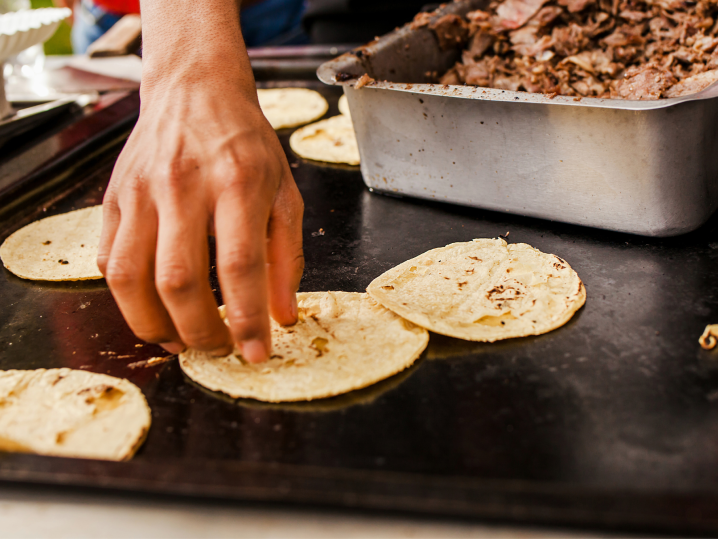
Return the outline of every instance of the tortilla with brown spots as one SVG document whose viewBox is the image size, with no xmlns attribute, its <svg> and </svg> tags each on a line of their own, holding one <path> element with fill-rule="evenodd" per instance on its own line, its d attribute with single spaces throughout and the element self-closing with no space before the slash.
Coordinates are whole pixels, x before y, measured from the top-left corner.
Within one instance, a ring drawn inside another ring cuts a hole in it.
<svg viewBox="0 0 718 539">
<path fill-rule="evenodd" d="M 467 340 L 493 342 L 498 340 L 546 333 L 564 325 L 585 302 L 586 294 L 582 281 L 565 260 L 553 255 L 544 253 L 526 244 L 508 244 L 502 239 L 477 239 L 470 242 L 457 243 L 429 251 L 397 266 L 375 279 L 366 290 L 380 303 L 408 320 L 437 333 Z"/>
<path fill-rule="evenodd" d="M 58 456 L 110 460 L 125 460 L 131 458 L 144 441 L 151 422 L 151 413 L 143 394 L 135 385 L 126 380 L 100 374 L 66 368 L 58 369 L 18 370 L 0 371 L 0 451 L 24 452 Z"/>
<path fill-rule="evenodd" d="M 333 396 L 366 387 L 394 375 L 410 366 L 420 355 L 428 343 L 428 332 L 394 314 L 377 303 L 365 293 L 329 292 L 314 292 L 297 294 L 299 319 L 297 325 L 285 327 L 271 321 L 273 351 L 269 362 L 251 365 L 235 354 L 218 358 L 206 353 L 189 349 L 180 355 L 180 367 L 192 379 L 206 388 L 224 393 L 234 398 L 250 398 L 270 402 L 305 401 Z M 219 310 L 224 318 L 224 307 Z"/>
<path fill-rule="evenodd" d="M 99 279 L 104 278 L 96 263 L 102 225 L 102 206 L 98 205 L 41 219 L 22 228 L 8 237 L 0 247 L 0 258 L 7 269 L 19 277 L 26 279 L 52 281 L 69 281 Z"/>
</svg>

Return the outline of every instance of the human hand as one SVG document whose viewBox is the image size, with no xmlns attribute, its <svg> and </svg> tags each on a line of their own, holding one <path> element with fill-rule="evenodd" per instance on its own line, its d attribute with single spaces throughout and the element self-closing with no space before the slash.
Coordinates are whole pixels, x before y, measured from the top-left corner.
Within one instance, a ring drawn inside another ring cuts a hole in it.
<svg viewBox="0 0 718 539">
<path fill-rule="evenodd" d="M 266 360 L 271 350 L 268 310 L 279 324 L 294 324 L 297 316 L 296 294 L 303 269 L 301 225 L 303 204 L 277 136 L 260 111 L 255 91 L 222 76 L 215 80 L 205 79 L 188 84 L 143 84 L 142 105 L 139 120 L 117 162 L 104 201 L 104 220 L 98 263 L 125 318 L 137 337 L 160 344 L 173 354 L 188 346 L 218 355 L 230 354 L 234 341 L 247 361 L 256 362 Z M 216 235 L 218 273 L 230 328 L 230 332 L 220 318 L 208 279 L 209 266 L 208 235 L 212 232 Z"/>
</svg>

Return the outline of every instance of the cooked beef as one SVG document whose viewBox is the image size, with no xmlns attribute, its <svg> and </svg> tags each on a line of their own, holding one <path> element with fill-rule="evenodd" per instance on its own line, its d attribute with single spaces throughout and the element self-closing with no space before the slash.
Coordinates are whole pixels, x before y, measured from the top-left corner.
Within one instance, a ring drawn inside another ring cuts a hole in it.
<svg viewBox="0 0 718 539">
<path fill-rule="evenodd" d="M 706 88 L 714 82 L 718 81 L 718 69 L 702 72 L 687 78 L 677 83 L 665 92 L 665 97 L 677 97 L 691 94 L 699 92 Z"/>
<path fill-rule="evenodd" d="M 454 47 L 462 45 L 468 40 L 469 34 L 469 25 L 464 19 L 456 15 L 449 15 L 442 16 L 430 26 L 438 38 L 440 47 L 443 51 Z"/>
<path fill-rule="evenodd" d="M 418 15 L 413 25 L 431 25 L 443 49 L 462 43 L 468 43 L 462 54 L 461 61 L 441 78 L 441 84 L 460 84 L 574 96 L 625 99 L 655 99 L 685 95 L 703 90 L 718 79 L 718 0 L 494 0 L 487 9 L 469 12 L 464 19 L 452 15 L 441 17 L 432 24 L 426 14 Z"/>
<path fill-rule="evenodd" d="M 548 0 L 505 0 L 496 7 L 496 17 L 494 20 L 494 27 L 500 29 L 516 29 L 521 27 L 533 17 L 546 2 Z"/>
<path fill-rule="evenodd" d="M 632 100 L 644 100 L 659 99 L 663 93 L 677 82 L 675 78 L 671 72 L 665 69 L 646 65 L 647 66 L 633 67 L 626 70 L 622 78 L 616 86 L 616 91 L 621 98 Z"/>
<path fill-rule="evenodd" d="M 595 0 L 558 0 L 558 4 L 567 8 L 570 13 L 576 13 L 584 10 L 588 5 L 593 3 Z"/>
</svg>

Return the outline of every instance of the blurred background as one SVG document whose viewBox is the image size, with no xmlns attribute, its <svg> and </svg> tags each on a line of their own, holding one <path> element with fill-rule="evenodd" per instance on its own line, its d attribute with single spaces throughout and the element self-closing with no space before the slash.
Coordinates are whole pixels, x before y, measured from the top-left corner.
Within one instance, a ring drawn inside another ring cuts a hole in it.
<svg viewBox="0 0 718 539">
<path fill-rule="evenodd" d="M 70 37 L 71 27 L 67 21 L 63 21 L 55 34 L 44 45 L 45 54 L 52 55 L 65 54 L 73 54 Z M 52 0 L 0 0 L 0 13 L 22 9 L 51 7 L 55 7 Z"/>
</svg>

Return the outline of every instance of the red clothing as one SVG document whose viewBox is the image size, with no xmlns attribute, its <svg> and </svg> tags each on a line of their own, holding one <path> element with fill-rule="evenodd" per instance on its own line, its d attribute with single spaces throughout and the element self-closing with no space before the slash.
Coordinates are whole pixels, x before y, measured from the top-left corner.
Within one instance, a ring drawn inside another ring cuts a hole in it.
<svg viewBox="0 0 718 539">
<path fill-rule="evenodd" d="M 106 10 L 107 11 L 118 14 L 140 14 L 140 7 L 139 0 L 93 0 L 93 3 Z"/>
</svg>

